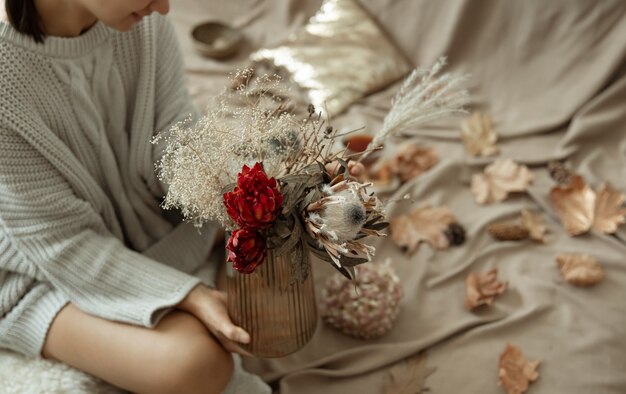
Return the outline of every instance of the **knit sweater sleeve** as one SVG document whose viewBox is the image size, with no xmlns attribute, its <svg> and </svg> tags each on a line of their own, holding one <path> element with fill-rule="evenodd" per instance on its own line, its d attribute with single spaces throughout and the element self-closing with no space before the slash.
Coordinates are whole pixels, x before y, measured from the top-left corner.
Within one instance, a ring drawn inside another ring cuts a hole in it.
<svg viewBox="0 0 626 394">
<path fill-rule="evenodd" d="M 27 264 L 35 266 L 50 284 L 84 312 L 107 319 L 153 328 L 165 314 L 185 297 L 193 287 L 200 283 L 199 279 L 139 254 L 128 248 L 109 232 L 100 216 L 88 202 L 77 197 L 68 183 L 44 157 L 15 132 L 0 127 L 0 225 L 11 246 L 0 249 L 0 270 L 8 267 Z"/>
</svg>

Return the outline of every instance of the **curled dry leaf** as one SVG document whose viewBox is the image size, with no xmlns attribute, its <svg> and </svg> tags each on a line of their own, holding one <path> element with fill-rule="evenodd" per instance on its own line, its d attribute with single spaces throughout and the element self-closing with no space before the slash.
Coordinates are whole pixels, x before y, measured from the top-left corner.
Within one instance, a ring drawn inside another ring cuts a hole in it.
<svg viewBox="0 0 626 394">
<path fill-rule="evenodd" d="M 605 183 L 601 188 L 596 197 L 594 215 L 593 228 L 604 233 L 616 233 L 618 225 L 626 223 L 626 208 L 621 208 L 625 198 L 624 194 L 617 192 L 609 183 Z"/>
<path fill-rule="evenodd" d="M 497 135 L 493 129 L 491 117 L 485 113 L 484 115 L 479 112 L 475 112 L 461 123 L 461 135 L 467 152 L 474 156 L 490 156 L 498 153 L 498 149 L 495 144 L 497 140 Z"/>
<path fill-rule="evenodd" d="M 539 360 L 531 362 L 526 359 L 519 348 L 507 343 L 505 350 L 501 354 L 499 360 L 499 376 L 498 385 L 504 388 L 508 394 L 520 394 L 525 392 L 528 388 L 530 383 L 534 382 L 539 376 L 537 369 L 540 363 Z"/>
<path fill-rule="evenodd" d="M 448 248 L 450 244 L 445 232 L 451 223 L 457 222 L 451 211 L 446 206 L 434 207 L 429 204 L 425 204 L 407 214 L 398 216 L 390 221 L 390 232 L 392 240 L 401 248 L 406 248 L 408 253 L 412 254 L 416 251 L 421 241 L 425 241 L 429 243 L 434 247 L 438 249 L 444 249 Z"/>
<path fill-rule="evenodd" d="M 556 263 L 566 281 L 574 285 L 583 287 L 595 285 L 604 279 L 604 270 L 598 261 L 594 257 L 587 254 L 561 254 L 556 257 Z"/>
<path fill-rule="evenodd" d="M 389 369 L 384 384 L 384 394 L 419 394 L 424 393 L 428 390 L 425 385 L 426 379 L 437 369 L 434 367 L 428 367 L 426 364 L 426 354 L 422 353 L 415 356 L 410 357 L 396 364 Z"/>
<path fill-rule="evenodd" d="M 398 177 L 403 183 L 419 175 L 433 167 L 439 160 L 439 156 L 435 148 L 427 148 L 423 146 L 415 144 L 409 144 L 402 147 L 393 158 L 382 163 L 374 175 L 374 178 L 378 179 L 382 182 L 390 182 L 392 177 Z"/>
<path fill-rule="evenodd" d="M 490 165 L 486 167 L 484 173 L 480 174 L 476 174 L 472 177 L 471 188 L 477 202 L 481 204 L 485 204 L 502 201 L 507 197 L 510 192 L 524 192 L 533 181 L 533 175 L 527 167 L 516 163 L 509 159 L 499 159 Z"/>
<path fill-rule="evenodd" d="M 605 233 L 614 233 L 619 225 L 626 221 L 626 209 L 621 208 L 625 196 L 614 189 L 608 184 L 603 185 L 597 194 L 589 187 L 580 175 L 572 175 L 569 185 L 556 185 L 550 192 L 551 200 L 568 234 L 575 235 L 586 233 L 592 228 Z"/>
<path fill-rule="evenodd" d="M 489 271 L 485 274 L 481 274 L 471 273 L 467 276 L 466 281 L 465 307 L 469 310 L 473 310 L 482 305 L 491 305 L 495 299 L 496 296 L 505 292 L 508 286 L 508 282 L 498 282 L 497 277 L 497 267 Z"/>
<path fill-rule="evenodd" d="M 524 208 L 521 212 L 521 220 L 522 224 L 528 231 L 531 238 L 532 239 L 539 242 L 545 242 L 544 236 L 547 230 L 547 228 L 540 214 L 530 209 Z"/>
</svg>

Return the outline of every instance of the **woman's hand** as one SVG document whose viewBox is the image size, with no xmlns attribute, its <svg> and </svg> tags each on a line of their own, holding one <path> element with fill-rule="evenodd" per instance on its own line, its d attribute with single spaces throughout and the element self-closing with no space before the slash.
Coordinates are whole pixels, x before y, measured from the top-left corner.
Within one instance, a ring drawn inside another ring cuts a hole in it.
<svg viewBox="0 0 626 394">
<path fill-rule="evenodd" d="M 207 328 L 219 341 L 226 350 L 248 356 L 252 355 L 240 347 L 237 343 L 249 343 L 250 339 L 250 335 L 244 330 L 233 323 L 228 315 L 226 299 L 226 294 L 216 289 L 211 289 L 199 283 L 177 307 L 193 315 L 201 321 Z"/>
</svg>

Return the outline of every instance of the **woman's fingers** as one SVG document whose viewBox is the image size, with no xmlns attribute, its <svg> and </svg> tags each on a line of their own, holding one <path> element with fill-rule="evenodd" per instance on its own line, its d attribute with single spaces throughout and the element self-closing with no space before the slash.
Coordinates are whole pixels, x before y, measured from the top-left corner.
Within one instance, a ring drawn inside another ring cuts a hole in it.
<svg viewBox="0 0 626 394">
<path fill-rule="evenodd" d="M 203 322 L 209 330 L 220 342 L 225 349 L 231 352 L 235 352 L 247 356 L 252 356 L 251 354 L 240 347 L 241 343 L 245 344 L 250 342 L 250 335 L 242 328 L 235 325 L 228 314 L 227 303 L 227 296 L 225 292 L 212 289 L 209 292 L 210 296 L 204 304 L 200 315 Z"/>
<path fill-rule="evenodd" d="M 233 324 L 229 322 L 225 322 L 220 330 L 220 334 L 221 334 L 230 341 L 242 343 L 250 343 L 250 337 L 248 333 L 244 330 L 242 328 L 238 327 Z"/>
<path fill-rule="evenodd" d="M 244 356 L 252 357 L 253 355 L 247 351 L 242 348 L 236 343 L 227 339 L 227 338 L 220 334 L 219 335 L 218 333 L 217 338 L 224 348 L 228 351 L 232 353 L 236 353 L 240 354 Z"/>
<path fill-rule="evenodd" d="M 227 298 L 226 294 L 222 292 L 217 292 L 216 297 L 220 302 L 221 305 L 218 306 L 214 312 L 215 324 L 217 330 L 228 339 L 233 342 L 248 343 L 250 340 L 250 335 L 243 329 L 235 325 L 228 314 L 227 305 Z"/>
</svg>

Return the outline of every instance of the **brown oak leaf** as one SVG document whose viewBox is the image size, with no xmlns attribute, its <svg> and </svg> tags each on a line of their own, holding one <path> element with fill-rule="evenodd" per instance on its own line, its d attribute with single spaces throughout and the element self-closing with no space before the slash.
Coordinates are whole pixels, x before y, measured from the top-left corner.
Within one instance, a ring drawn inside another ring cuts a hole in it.
<svg viewBox="0 0 626 394">
<path fill-rule="evenodd" d="M 384 182 L 389 181 L 391 177 L 398 177 L 403 183 L 418 176 L 433 167 L 439 160 L 439 156 L 435 148 L 429 148 L 416 144 L 409 144 L 402 147 L 394 157 L 381 164 L 374 175 L 374 178 L 379 179 Z"/>
<path fill-rule="evenodd" d="M 574 285 L 583 287 L 595 285 L 604 279 L 604 270 L 598 261 L 594 257 L 587 254 L 561 254 L 556 257 L 556 263 L 566 281 Z"/>
<path fill-rule="evenodd" d="M 484 115 L 479 112 L 474 112 L 471 116 L 465 119 L 461 124 L 461 135 L 467 152 L 474 156 L 488 156 L 496 154 L 500 151 L 495 144 L 497 140 L 497 135 L 493 129 L 491 117 L 485 114 Z"/>
<path fill-rule="evenodd" d="M 594 215 L 593 228 L 604 233 L 615 233 L 619 225 L 626 223 L 626 208 L 621 208 L 625 198 L 624 194 L 620 193 L 614 189 L 610 183 L 606 183 L 601 188 L 596 197 Z"/>
<path fill-rule="evenodd" d="M 466 279 L 465 307 L 469 310 L 473 310 L 482 305 L 491 305 L 494 301 L 496 296 L 502 294 L 508 288 L 508 281 L 498 282 L 497 277 L 497 268 L 493 268 L 485 274 L 470 273 Z"/>
<path fill-rule="evenodd" d="M 507 343 L 505 350 L 501 354 L 499 360 L 499 376 L 498 385 L 504 388 L 508 394 L 520 394 L 526 391 L 531 383 L 538 379 L 539 375 L 537 369 L 540 363 L 539 360 L 531 362 L 526 359 L 519 348 Z"/>
<path fill-rule="evenodd" d="M 384 382 L 384 394 L 421 394 L 428 390 L 425 386 L 425 380 L 437 369 L 434 367 L 428 367 L 426 364 L 426 353 L 421 353 L 416 356 L 410 357 L 396 364 L 390 368 Z"/>
<path fill-rule="evenodd" d="M 573 175 L 569 184 L 555 186 L 550 193 L 551 200 L 568 234 L 575 235 L 586 233 L 592 228 L 605 233 L 615 233 L 619 225 L 626 222 L 626 209 L 621 207 L 624 201 L 624 194 L 617 191 L 608 183 L 603 185 L 597 194 L 580 175 Z"/>
<path fill-rule="evenodd" d="M 547 230 L 547 228 L 540 214 L 530 209 L 524 208 L 521 212 L 521 220 L 523 225 L 529 232 L 531 239 L 540 242 L 544 242 L 545 240 L 544 236 Z"/>
<path fill-rule="evenodd" d="M 533 180 L 533 175 L 527 167 L 516 163 L 509 159 L 499 159 L 485 168 L 484 173 L 473 175 L 471 182 L 471 189 L 477 202 L 481 204 L 485 204 L 502 201 L 507 197 L 510 192 L 521 192 L 526 190 Z"/>
<path fill-rule="evenodd" d="M 411 254 L 415 252 L 422 241 L 426 241 L 434 247 L 438 249 L 445 249 L 449 247 L 449 241 L 445 234 L 445 231 L 451 223 L 457 222 L 451 211 L 446 206 L 433 207 L 429 204 L 425 204 L 407 214 L 401 215 L 391 220 L 389 229 L 392 240 L 401 248 L 406 248 L 408 253 Z"/>
</svg>

